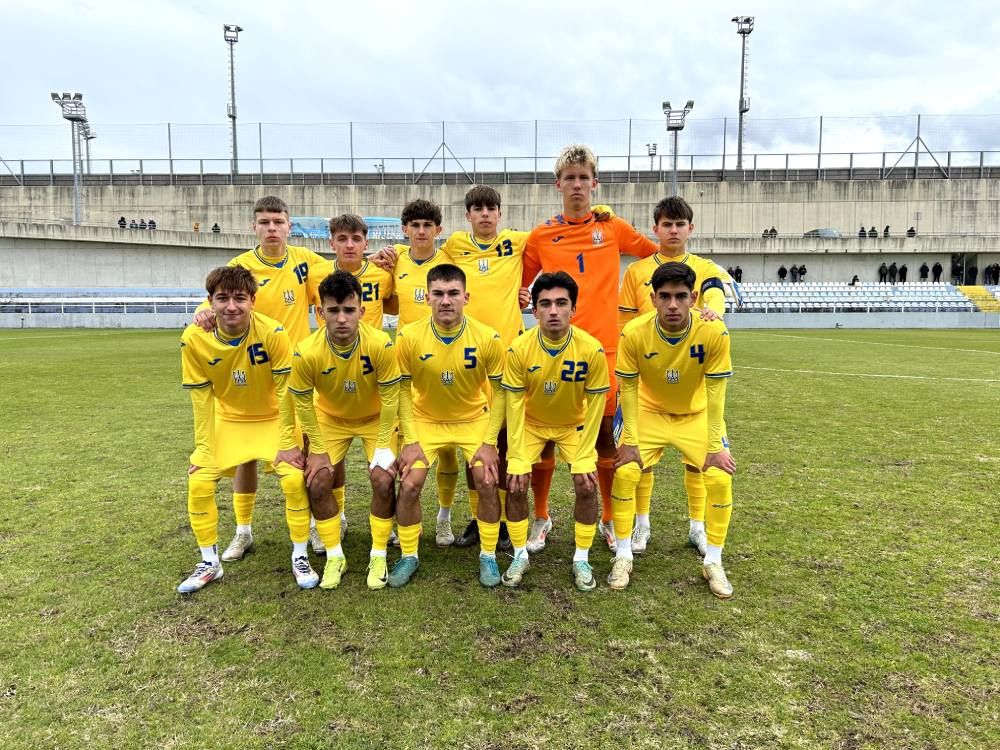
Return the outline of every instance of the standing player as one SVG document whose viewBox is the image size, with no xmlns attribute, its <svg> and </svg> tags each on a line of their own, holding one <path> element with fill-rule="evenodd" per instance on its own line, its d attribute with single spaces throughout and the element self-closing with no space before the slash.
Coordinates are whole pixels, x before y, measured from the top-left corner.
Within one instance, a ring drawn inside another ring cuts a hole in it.
<svg viewBox="0 0 1000 750">
<path fill-rule="evenodd" d="M 666 262 L 681 262 L 692 268 L 696 275 L 695 286 L 703 320 L 723 319 L 725 312 L 725 287 L 732 281 L 728 274 L 711 260 L 689 253 L 685 247 L 694 230 L 693 211 L 686 201 L 679 197 L 669 197 L 659 201 L 654 210 L 654 232 L 660 243 L 659 251 L 654 255 L 631 264 L 626 271 L 622 283 L 619 304 L 619 329 L 639 315 L 652 311 L 654 307 L 649 289 L 654 271 Z M 707 550 L 707 539 L 705 531 L 705 482 L 699 467 L 685 463 L 684 482 L 688 501 L 689 519 L 688 542 L 704 557 Z M 645 551 L 651 533 L 649 517 L 654 474 L 646 466 L 636 491 L 636 521 L 632 539 L 632 551 L 638 555 Z M 728 447 L 723 426 L 724 444 Z"/>
<path fill-rule="evenodd" d="M 518 586 L 529 565 L 527 546 L 528 519 L 527 486 L 532 465 L 537 462 L 545 446 L 553 443 L 570 466 L 576 499 L 574 516 L 576 546 L 572 568 L 575 585 L 582 591 L 594 590 L 596 583 L 588 560 L 596 526 L 596 439 L 600 426 L 609 379 L 604 351 L 597 339 L 569 323 L 576 309 L 578 290 L 576 282 L 565 272 L 539 275 L 532 288 L 532 302 L 539 325 L 516 339 L 508 352 L 502 385 L 507 392 L 507 421 L 509 437 L 507 518 L 514 549 L 514 560 L 503 576 L 503 585 Z"/>
<path fill-rule="evenodd" d="M 631 540 L 636 490 L 642 468 L 658 463 L 664 448 L 671 445 L 680 451 L 687 462 L 702 469 L 708 494 L 706 517 L 708 544 L 702 571 L 712 593 L 719 598 L 729 598 L 733 591 L 723 568 L 721 556 L 732 512 L 732 475 L 736 465 L 722 440 L 726 382 L 732 373 L 729 332 L 720 320 L 707 321 L 690 312 L 698 297 L 694 270 L 684 264 L 669 261 L 656 269 L 651 282 L 654 310 L 628 323 L 622 332 L 616 372 L 620 380 L 624 432 L 619 448 L 613 487 L 615 533 L 617 537 L 617 552 L 608 581 L 613 589 L 623 589 L 628 585 L 632 568 Z"/>
<path fill-rule="evenodd" d="M 324 326 L 296 347 L 290 386 L 299 421 L 310 442 L 305 469 L 306 477 L 334 468 L 334 486 L 343 494 L 344 458 L 355 437 L 361 438 L 368 462 L 373 493 L 370 515 L 372 542 L 367 583 L 372 590 L 386 586 L 386 547 L 392 527 L 393 505 L 393 475 L 389 472 L 395 459 L 392 448 L 397 411 L 400 374 L 390 338 L 381 330 L 361 321 L 365 314 L 363 285 L 350 272 L 338 271 L 324 279 L 318 288 Z M 333 495 L 327 494 L 322 502 L 311 504 L 318 531 L 328 551 L 321 589 L 337 588 L 347 564 L 340 542 L 340 515 Z"/>
<path fill-rule="evenodd" d="M 291 349 L 287 334 L 279 322 L 252 311 L 258 284 L 251 273 L 241 266 L 227 266 L 213 270 L 205 280 L 210 304 L 217 321 L 217 329 L 209 333 L 196 325 L 188 326 L 181 338 L 182 382 L 192 398 L 196 450 L 191 455 L 188 476 L 188 514 L 203 558 L 194 571 L 178 588 L 179 593 L 192 593 L 224 575 L 217 551 L 218 512 L 215 497 L 216 484 L 224 472 L 257 460 L 272 461 L 285 496 L 287 520 L 293 544 L 292 571 L 300 588 L 313 588 L 320 580 L 309 564 L 307 554 L 309 503 L 302 479 L 303 456 L 295 440 L 293 407 L 287 393 L 287 381 L 291 368 Z"/>
<path fill-rule="evenodd" d="M 442 448 L 462 449 L 472 473 L 479 499 L 478 516 L 481 542 L 480 581 L 487 586 L 495 586 L 501 581 L 495 553 L 499 533 L 500 509 L 496 486 L 498 481 L 496 439 L 504 418 L 503 392 L 499 387 L 503 371 L 503 347 L 498 333 L 463 314 L 469 297 L 462 270 L 447 263 L 433 268 L 427 276 L 431 316 L 399 330 L 396 343 L 402 378 L 399 415 L 404 444 L 398 463 L 402 474 L 396 517 L 402 555 L 387 579 L 390 586 L 401 587 L 408 582 L 419 566 L 418 549 L 420 530 L 420 493 L 429 468 L 435 463 Z"/>
<path fill-rule="evenodd" d="M 614 217 L 606 221 L 596 221 L 591 208 L 591 195 L 598 185 L 596 157 L 587 146 L 574 145 L 564 148 L 555 165 L 556 188 L 562 195 L 563 211 L 533 230 L 528 239 L 524 256 L 523 286 L 528 286 L 539 272 L 566 271 L 579 285 L 579 299 L 575 325 L 595 337 L 605 349 L 609 372 L 613 372 L 615 353 L 618 343 L 617 314 L 621 253 L 645 258 L 657 251 L 657 245 L 620 218 Z M 602 497 L 602 515 L 599 529 L 610 549 L 614 550 L 615 539 L 612 521 L 611 488 L 614 472 L 615 450 L 612 423 L 616 407 L 616 385 L 612 376 L 597 443 L 599 483 Z M 535 523 L 540 531 L 552 529 L 549 518 L 539 518 L 537 508 Z"/>
<path fill-rule="evenodd" d="M 361 217 L 354 214 L 343 214 L 330 219 L 329 224 L 330 239 L 330 248 L 335 253 L 334 270 L 348 272 L 358 280 L 362 289 L 360 302 L 365 309 L 363 322 L 380 330 L 383 328 L 383 315 L 385 304 L 394 294 L 393 275 L 365 259 L 365 253 L 368 247 L 368 226 Z"/>
<path fill-rule="evenodd" d="M 258 239 L 258 246 L 230 260 L 227 265 L 244 267 L 251 272 L 259 285 L 254 309 L 280 322 L 285 329 L 293 346 L 310 335 L 309 307 L 318 301 L 316 293 L 319 282 L 333 270 L 332 263 L 307 248 L 287 244 L 291 227 L 287 204 L 278 196 L 265 196 L 254 204 L 252 227 Z M 255 461 L 238 468 L 233 480 L 233 505 L 237 524 L 235 536 L 222 555 L 222 561 L 238 561 L 253 548 L 252 518 L 257 488 L 257 469 Z M 193 321 L 207 331 L 214 330 L 216 320 L 212 310 L 205 308 L 196 313 Z M 321 555 L 324 551 L 317 537 L 313 536 L 314 550 Z"/>
</svg>

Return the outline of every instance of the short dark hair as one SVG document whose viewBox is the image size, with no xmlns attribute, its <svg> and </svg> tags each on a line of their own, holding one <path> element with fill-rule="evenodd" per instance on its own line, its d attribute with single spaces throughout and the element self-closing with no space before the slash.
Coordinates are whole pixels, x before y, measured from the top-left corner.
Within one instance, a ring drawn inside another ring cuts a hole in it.
<svg viewBox="0 0 1000 750">
<path fill-rule="evenodd" d="M 535 281 L 531 290 L 532 306 L 537 306 L 539 296 L 541 292 L 557 288 L 562 288 L 567 290 L 573 307 L 575 307 L 577 302 L 579 289 L 577 284 L 571 276 L 564 271 L 559 271 L 552 273 L 542 273 Z"/>
<path fill-rule="evenodd" d="M 219 289 L 234 292 L 244 292 L 254 297 L 258 287 L 256 279 L 247 268 L 240 266 L 221 266 L 210 271 L 206 278 L 205 287 L 210 298 Z"/>
<path fill-rule="evenodd" d="M 657 203 L 654 209 L 654 224 L 658 224 L 661 219 L 666 218 L 675 220 L 682 219 L 690 223 L 693 221 L 694 213 L 690 205 L 682 198 L 678 196 L 672 196 L 663 199 Z"/>
<path fill-rule="evenodd" d="M 361 217 L 355 214 L 347 213 L 334 217 L 329 220 L 329 230 L 331 238 L 337 231 L 360 232 L 366 237 L 368 233 L 368 226 Z"/>
<path fill-rule="evenodd" d="M 336 271 L 323 279 L 318 288 L 321 305 L 326 299 L 331 299 L 337 303 L 342 303 L 352 295 L 356 296 L 360 304 L 362 300 L 362 289 L 360 283 L 355 276 L 345 271 Z"/>
<path fill-rule="evenodd" d="M 477 206 L 500 209 L 501 205 L 501 197 L 498 191 L 489 186 L 481 185 L 476 185 L 467 192 L 465 196 L 465 204 L 466 212 Z"/>
<path fill-rule="evenodd" d="M 401 215 L 401 224 L 404 226 L 414 221 L 421 220 L 427 220 L 431 221 L 439 227 L 442 223 L 442 213 L 440 208 L 434 203 L 425 199 L 417 199 L 409 202 L 405 205 Z"/>
<path fill-rule="evenodd" d="M 460 281 L 464 288 L 466 285 L 466 276 L 462 269 L 457 266 L 450 264 L 441 264 L 431 269 L 427 275 L 426 281 L 428 290 L 432 282 L 437 281 L 445 282 L 452 281 Z"/>
<path fill-rule="evenodd" d="M 263 197 L 257 200 L 254 205 L 253 211 L 254 215 L 261 212 L 272 212 L 289 214 L 289 210 L 286 202 L 279 197 L 271 195 Z"/>
<path fill-rule="evenodd" d="M 689 290 L 693 291 L 695 286 L 696 278 L 696 273 L 691 267 L 683 263 L 677 262 L 667 262 L 659 266 L 653 274 L 651 281 L 651 286 L 653 293 L 657 292 L 660 288 L 669 283 L 681 283 L 688 287 Z"/>
</svg>

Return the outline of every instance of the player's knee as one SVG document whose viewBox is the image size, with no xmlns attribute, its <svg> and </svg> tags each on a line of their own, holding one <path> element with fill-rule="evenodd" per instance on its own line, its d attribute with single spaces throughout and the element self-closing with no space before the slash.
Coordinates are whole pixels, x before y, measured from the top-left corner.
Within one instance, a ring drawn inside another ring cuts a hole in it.
<svg viewBox="0 0 1000 750">
<path fill-rule="evenodd" d="M 414 472 L 411 471 L 400 483 L 400 502 L 409 504 L 417 502 L 423 486 L 424 481 L 422 476 L 418 478 L 414 477 Z"/>
<path fill-rule="evenodd" d="M 709 497 L 714 500 L 719 500 L 731 502 L 732 498 L 732 476 L 718 468 L 713 467 L 703 473 L 705 489 Z"/>
<path fill-rule="evenodd" d="M 630 483 L 638 483 L 642 475 L 642 470 L 634 461 L 621 466 L 615 470 L 615 479 Z"/>
<path fill-rule="evenodd" d="M 574 492 L 578 502 L 592 502 L 595 497 L 595 489 L 592 483 L 587 481 L 583 475 L 573 474 Z"/>
<path fill-rule="evenodd" d="M 394 483 L 394 478 L 387 471 L 373 471 L 370 477 L 373 493 L 377 497 L 381 497 L 390 495 L 392 491 Z"/>
</svg>

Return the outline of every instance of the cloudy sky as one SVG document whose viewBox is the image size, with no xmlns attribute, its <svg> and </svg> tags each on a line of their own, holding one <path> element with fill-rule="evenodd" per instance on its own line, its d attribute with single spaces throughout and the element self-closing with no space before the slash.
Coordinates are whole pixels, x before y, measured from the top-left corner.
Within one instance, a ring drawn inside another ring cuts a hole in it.
<svg viewBox="0 0 1000 750">
<path fill-rule="evenodd" d="M 748 150 L 775 152 L 816 146 L 819 116 L 824 115 L 824 150 L 904 149 L 915 134 L 915 113 L 926 113 L 922 131 L 932 149 L 995 148 L 1000 144 L 1000 99 L 994 71 L 1000 68 L 1000 18 L 991 4 L 971 0 L 895 2 L 678 2 L 498 0 L 477 4 L 439 0 L 343 2 L 51 0 L 2 0 L 8 70 L 0 98 L 0 159 L 68 158 L 69 132 L 49 98 L 49 91 L 81 91 L 97 135 L 94 158 L 166 157 L 166 123 L 172 123 L 170 150 L 176 158 L 227 158 L 228 48 L 222 37 L 222 23 L 238 23 L 244 28 L 235 51 L 241 156 L 298 157 L 347 155 L 350 121 L 355 122 L 355 154 L 365 158 L 428 156 L 440 141 L 440 125 L 391 126 L 384 123 L 468 122 L 476 125 L 448 125 L 447 142 L 459 155 L 530 156 L 534 148 L 534 121 L 538 119 L 542 154 L 572 139 L 593 143 L 602 152 L 645 154 L 647 141 L 665 141 L 660 101 L 696 100 L 680 153 L 713 153 L 734 150 L 741 46 L 731 16 L 755 15 L 757 27 L 750 38 Z"/>
</svg>

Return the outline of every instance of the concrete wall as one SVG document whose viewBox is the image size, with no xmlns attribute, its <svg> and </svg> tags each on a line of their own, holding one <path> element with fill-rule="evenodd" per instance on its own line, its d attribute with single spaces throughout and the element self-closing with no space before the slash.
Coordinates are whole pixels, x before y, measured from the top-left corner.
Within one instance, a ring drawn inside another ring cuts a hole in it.
<svg viewBox="0 0 1000 750">
<path fill-rule="evenodd" d="M 694 206 L 696 227 L 701 236 L 759 236 L 763 228 L 776 227 L 781 236 L 799 236 L 813 228 L 830 227 L 854 237 L 860 225 L 881 229 L 888 224 L 897 236 L 914 224 L 922 235 L 1000 235 L 1000 179 L 961 179 L 783 182 L 717 182 L 681 183 L 681 194 Z M 258 197 L 272 192 L 288 201 L 294 215 L 325 217 L 348 211 L 366 215 L 397 216 L 407 200 L 425 196 L 443 206 L 445 231 L 465 228 L 463 197 L 468 184 L 437 186 L 105 186 L 84 188 L 84 223 L 111 226 L 120 216 L 154 218 L 161 229 L 189 230 L 195 220 L 206 230 L 217 221 L 226 232 L 249 227 L 251 207 Z M 72 214 L 72 187 L 0 187 L 0 220 L 68 221 Z M 505 226 L 526 230 L 561 208 L 558 192 L 550 184 L 496 185 L 503 197 Z M 670 191 L 666 183 L 610 184 L 600 186 L 594 201 L 611 204 L 619 215 L 644 228 L 652 226 L 652 207 Z"/>
</svg>

